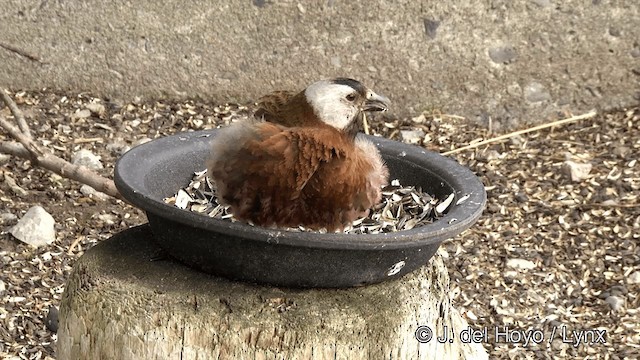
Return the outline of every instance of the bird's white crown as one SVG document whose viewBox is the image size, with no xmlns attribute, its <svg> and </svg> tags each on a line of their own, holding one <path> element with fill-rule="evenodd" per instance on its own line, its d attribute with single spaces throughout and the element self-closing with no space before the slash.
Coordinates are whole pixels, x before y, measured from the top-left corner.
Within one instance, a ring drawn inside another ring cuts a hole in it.
<svg viewBox="0 0 640 360">
<path fill-rule="evenodd" d="M 314 110 L 317 117 L 325 123 L 339 130 L 347 128 L 352 122 L 357 114 L 360 110 L 358 105 L 348 99 L 350 95 L 356 93 L 355 89 L 346 85 L 333 83 L 329 80 L 321 80 L 308 86 L 305 91 L 305 97 Z"/>
</svg>

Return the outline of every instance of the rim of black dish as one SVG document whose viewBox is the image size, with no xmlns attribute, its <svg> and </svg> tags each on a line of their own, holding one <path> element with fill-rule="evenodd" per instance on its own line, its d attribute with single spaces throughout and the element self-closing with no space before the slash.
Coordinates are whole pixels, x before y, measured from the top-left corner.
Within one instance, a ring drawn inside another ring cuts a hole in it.
<svg viewBox="0 0 640 360">
<path fill-rule="evenodd" d="M 408 230 L 376 234 L 359 234 L 302 232 L 265 228 L 244 223 L 212 218 L 206 215 L 180 209 L 159 199 L 151 197 L 145 182 L 145 176 L 153 167 L 153 157 L 161 157 L 164 149 L 165 153 L 179 148 L 183 150 L 197 145 L 193 142 L 206 146 L 217 129 L 181 133 L 157 139 L 138 146 L 123 154 L 117 162 L 115 169 L 115 182 L 118 189 L 125 198 L 134 205 L 159 217 L 185 225 L 225 235 L 278 245 L 340 249 L 394 249 L 429 245 L 441 242 L 462 232 L 475 223 L 483 211 L 486 201 L 484 186 L 473 172 L 453 160 L 422 148 L 379 137 L 368 136 L 387 156 L 395 160 L 413 162 L 432 171 L 448 169 L 449 174 L 435 174 L 455 189 L 463 188 L 464 192 L 456 193 L 453 201 L 445 215 L 432 223 Z M 462 204 L 456 205 L 457 200 L 466 195 L 470 195 Z M 437 164 L 434 169 L 426 166 Z M 391 150 L 391 156 L 386 150 Z"/>
</svg>

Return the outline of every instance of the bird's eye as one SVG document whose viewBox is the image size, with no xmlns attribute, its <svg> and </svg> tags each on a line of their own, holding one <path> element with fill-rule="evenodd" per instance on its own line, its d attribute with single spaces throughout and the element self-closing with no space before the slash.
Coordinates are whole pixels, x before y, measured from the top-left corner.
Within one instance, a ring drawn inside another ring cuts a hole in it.
<svg viewBox="0 0 640 360">
<path fill-rule="evenodd" d="M 347 100 L 351 102 L 355 100 L 356 99 L 356 95 L 352 93 L 353 94 L 348 94 L 346 97 Z"/>
</svg>

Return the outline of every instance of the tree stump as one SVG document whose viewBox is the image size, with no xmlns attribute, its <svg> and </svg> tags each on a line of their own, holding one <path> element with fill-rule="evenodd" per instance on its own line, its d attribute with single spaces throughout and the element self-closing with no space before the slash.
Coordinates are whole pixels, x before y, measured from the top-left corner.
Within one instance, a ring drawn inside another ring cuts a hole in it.
<svg viewBox="0 0 640 360">
<path fill-rule="evenodd" d="M 162 252 L 154 242 L 148 225 L 143 225 L 125 231 L 95 246 L 79 259 L 68 282 L 61 304 L 57 348 L 58 359 L 347 359 L 488 359 L 482 344 L 462 342 L 457 335 L 468 325 L 451 305 L 448 274 L 441 258 L 435 255 L 428 265 L 400 279 L 359 288 L 339 289 L 290 289 L 236 282 L 199 272 L 169 259 L 156 259 Z M 433 329 L 433 339 L 425 344 L 416 340 L 416 331 L 421 324 Z M 445 333 L 456 335 L 449 341 L 439 341 L 435 338 Z"/>
</svg>

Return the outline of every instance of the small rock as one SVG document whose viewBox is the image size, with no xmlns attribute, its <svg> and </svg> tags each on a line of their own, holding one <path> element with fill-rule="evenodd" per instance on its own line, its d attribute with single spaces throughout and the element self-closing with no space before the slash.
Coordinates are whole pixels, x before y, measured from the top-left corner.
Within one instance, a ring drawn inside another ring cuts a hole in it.
<svg viewBox="0 0 640 360">
<path fill-rule="evenodd" d="M 515 194 L 515 199 L 519 202 L 528 202 L 528 196 L 523 192 L 519 192 Z"/>
<path fill-rule="evenodd" d="M 87 118 L 91 116 L 91 111 L 87 109 L 83 109 L 81 110 L 77 110 L 72 116 L 73 118 L 78 119 L 83 119 Z"/>
<path fill-rule="evenodd" d="M 402 130 L 400 131 L 401 135 L 401 138 L 403 142 L 411 144 L 419 144 L 424 138 L 426 134 L 425 133 L 422 129 L 418 129 L 414 130 Z"/>
<path fill-rule="evenodd" d="M 117 220 L 117 216 L 113 214 L 101 214 L 96 217 L 107 225 L 111 225 L 115 224 Z"/>
<path fill-rule="evenodd" d="M 73 129 L 68 125 L 64 124 L 60 124 L 59 126 L 58 124 L 58 131 L 68 135 L 69 133 L 70 135 L 73 131 Z"/>
<path fill-rule="evenodd" d="M 514 258 L 516 259 L 508 259 L 506 265 L 509 267 L 523 270 L 527 270 L 534 269 L 536 266 L 534 262 L 527 260 Z"/>
<path fill-rule="evenodd" d="M 0 225 L 11 225 L 17 221 L 17 216 L 11 213 L 3 213 L 1 214 L 0 215 Z"/>
<path fill-rule="evenodd" d="M 425 33 L 430 39 L 434 39 L 437 35 L 437 29 L 438 29 L 440 25 L 440 21 L 435 20 L 427 18 L 424 18 L 423 21 Z"/>
<path fill-rule="evenodd" d="M 110 198 L 110 196 L 106 194 L 96 190 L 90 186 L 88 185 L 82 185 L 80 189 L 81 193 L 86 196 L 94 199 L 103 201 L 106 200 Z"/>
<path fill-rule="evenodd" d="M 488 51 L 489 56 L 494 63 L 505 64 L 510 63 L 517 58 L 517 53 L 513 47 L 509 45 L 505 46 L 490 48 Z"/>
<path fill-rule="evenodd" d="M 52 306 L 49 310 L 47 316 L 45 320 L 45 324 L 48 330 L 49 329 L 52 333 L 57 333 L 59 325 L 59 312 L 58 308 Z"/>
<path fill-rule="evenodd" d="M 90 103 L 85 106 L 86 109 L 90 111 L 90 113 L 100 117 L 104 116 L 106 112 L 106 109 L 104 105 L 99 103 Z"/>
<path fill-rule="evenodd" d="M 621 285 L 614 285 L 609 288 L 609 293 L 610 291 L 611 295 L 627 295 L 628 293 L 628 291 L 625 286 Z"/>
<path fill-rule="evenodd" d="M 527 101 L 533 103 L 541 102 L 551 100 L 551 96 L 544 86 L 545 85 L 535 82 L 528 84 L 524 89 L 524 96 Z"/>
<path fill-rule="evenodd" d="M 6 290 L 6 285 L 4 281 L 2 280 L 0 280 L 0 294 L 4 293 Z"/>
<path fill-rule="evenodd" d="M 100 157 L 95 155 L 90 150 L 82 149 L 75 153 L 72 157 L 72 163 L 76 165 L 81 165 L 93 170 L 103 169 L 103 166 L 100 160 Z"/>
<path fill-rule="evenodd" d="M 411 119 L 414 123 L 421 124 L 425 123 L 426 122 L 426 118 L 424 114 L 424 113 L 420 115 Z"/>
<path fill-rule="evenodd" d="M 610 306 L 613 311 L 616 311 L 621 310 L 624 305 L 624 299 L 620 297 L 616 296 L 610 296 L 605 299 L 605 302 Z"/>
<path fill-rule="evenodd" d="M 46 245 L 52 243 L 55 239 L 55 231 L 54 227 L 55 221 L 52 216 L 39 206 L 32 206 L 27 212 L 18 222 L 17 224 L 10 229 L 10 233 L 19 240 L 35 247 Z"/>
<path fill-rule="evenodd" d="M 610 35 L 614 37 L 619 37 L 622 35 L 622 31 L 618 28 L 614 26 L 613 26 L 609 28 L 609 35 Z"/>
<path fill-rule="evenodd" d="M 1 165 L 8 162 L 10 158 L 10 156 L 5 154 L 0 154 L 0 165 Z"/>
<path fill-rule="evenodd" d="M 591 163 L 579 163 L 569 160 L 568 160 L 563 163 L 562 168 L 563 172 L 574 182 L 580 182 L 588 178 L 592 167 Z"/>
<path fill-rule="evenodd" d="M 96 190 L 92 188 L 92 187 L 85 184 L 81 186 L 79 192 L 86 196 L 90 196 L 95 194 L 96 192 Z"/>
<path fill-rule="evenodd" d="M 640 284 L 640 271 L 636 271 L 629 275 L 629 276 L 627 280 L 628 283 L 631 284 Z"/>
</svg>

